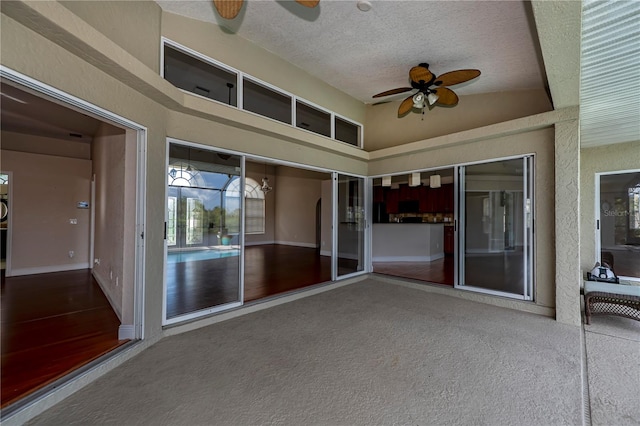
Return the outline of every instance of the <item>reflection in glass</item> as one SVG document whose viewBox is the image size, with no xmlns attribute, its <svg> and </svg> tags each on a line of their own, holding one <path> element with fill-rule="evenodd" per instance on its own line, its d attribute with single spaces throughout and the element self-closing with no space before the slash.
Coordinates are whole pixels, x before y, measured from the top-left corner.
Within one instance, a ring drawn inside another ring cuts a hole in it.
<svg viewBox="0 0 640 426">
<path fill-rule="evenodd" d="M 618 276 L 640 278 L 640 172 L 600 175 L 600 242 L 601 250 L 600 255 L 601 261 L 607 262 Z"/>
<path fill-rule="evenodd" d="M 350 274 L 364 270 L 364 246 L 365 224 L 364 195 L 364 179 L 345 175 L 338 175 L 338 201 L 337 205 L 338 213 L 338 251 L 337 255 L 338 267 L 338 276 Z"/>
<path fill-rule="evenodd" d="M 465 168 L 464 214 L 465 222 L 464 232 L 465 244 L 464 255 L 462 259 L 464 274 L 462 278 L 465 285 L 524 296 L 525 286 L 525 259 L 524 188 L 523 159 L 517 159 L 469 166 Z"/>
<path fill-rule="evenodd" d="M 241 208 L 238 197 L 229 188 L 231 183 L 240 180 L 241 157 L 171 144 L 168 172 L 166 237 L 168 249 L 166 270 L 167 274 L 166 317 L 170 319 L 217 306 L 240 301 L 240 251 L 239 243 Z"/>
</svg>

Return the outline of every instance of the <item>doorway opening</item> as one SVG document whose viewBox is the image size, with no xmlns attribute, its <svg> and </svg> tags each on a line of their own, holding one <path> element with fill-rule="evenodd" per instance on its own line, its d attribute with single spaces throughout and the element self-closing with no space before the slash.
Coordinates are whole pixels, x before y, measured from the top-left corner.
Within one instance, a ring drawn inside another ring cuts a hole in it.
<svg viewBox="0 0 640 426">
<path fill-rule="evenodd" d="M 7 208 L 6 268 L 2 272 L 2 415 L 7 415 L 33 399 L 51 392 L 86 364 L 108 357 L 116 347 L 143 337 L 142 316 L 144 273 L 144 162 L 145 128 L 28 77 L 5 68 L 0 68 L 2 101 L 2 172 L 10 177 Z M 124 159 L 114 167 L 112 158 Z"/>
</svg>

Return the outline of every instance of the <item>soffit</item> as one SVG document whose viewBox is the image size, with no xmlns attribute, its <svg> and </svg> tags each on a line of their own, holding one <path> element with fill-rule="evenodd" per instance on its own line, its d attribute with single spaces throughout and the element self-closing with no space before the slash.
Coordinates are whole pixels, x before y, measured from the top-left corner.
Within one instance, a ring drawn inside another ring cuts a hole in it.
<svg viewBox="0 0 640 426">
<path fill-rule="evenodd" d="M 581 62 L 580 116 L 581 128 L 581 147 L 588 147 L 640 140 L 640 1 L 626 1 L 606 2 L 589 0 L 583 3 Z"/>
</svg>

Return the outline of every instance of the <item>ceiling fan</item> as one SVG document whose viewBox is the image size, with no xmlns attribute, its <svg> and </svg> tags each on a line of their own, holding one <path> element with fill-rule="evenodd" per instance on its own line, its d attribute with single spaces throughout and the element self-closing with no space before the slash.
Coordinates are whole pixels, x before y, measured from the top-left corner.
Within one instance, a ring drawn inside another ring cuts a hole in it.
<svg viewBox="0 0 640 426">
<path fill-rule="evenodd" d="M 478 70 L 474 69 L 468 69 L 452 71 L 442 74 L 436 77 L 429 69 L 429 64 L 425 63 L 421 63 L 417 66 L 412 67 L 409 73 L 411 87 L 407 87 L 388 90 L 374 95 L 373 98 L 377 98 L 406 92 L 417 89 L 418 91 L 403 100 L 399 107 L 398 112 L 399 117 L 404 116 L 414 108 L 420 109 L 424 110 L 425 107 L 433 105 L 446 106 L 455 106 L 458 102 L 458 96 L 450 89 L 445 86 L 451 86 L 465 82 L 477 77 L 482 73 Z"/>
<path fill-rule="evenodd" d="M 226 19 L 234 19 L 239 13 L 243 6 L 244 0 L 213 0 L 214 5 L 220 16 Z M 316 7 L 320 0 L 294 0 L 298 3 L 304 6 L 311 8 Z"/>
</svg>

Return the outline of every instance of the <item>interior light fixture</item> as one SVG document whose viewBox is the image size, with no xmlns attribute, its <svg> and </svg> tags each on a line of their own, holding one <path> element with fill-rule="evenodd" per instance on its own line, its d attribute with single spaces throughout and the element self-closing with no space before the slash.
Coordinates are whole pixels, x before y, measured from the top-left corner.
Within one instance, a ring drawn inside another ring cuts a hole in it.
<svg viewBox="0 0 640 426">
<path fill-rule="evenodd" d="M 429 105 L 434 105 L 432 104 L 436 103 L 439 98 L 439 96 L 434 92 L 430 92 L 427 96 L 427 100 Z"/>
<path fill-rule="evenodd" d="M 425 107 L 425 96 L 423 92 L 417 92 L 413 97 L 413 107 L 419 109 L 421 109 Z"/>
<path fill-rule="evenodd" d="M 382 179 L 382 186 L 385 187 L 391 187 L 391 176 L 383 176 Z"/>
<path fill-rule="evenodd" d="M 262 184 L 260 188 L 265 194 L 269 192 L 273 189 L 269 184 L 268 179 L 266 175 L 267 174 L 266 167 L 267 169 L 266 162 L 264 166 L 265 170 L 265 176 L 262 180 Z"/>
<path fill-rule="evenodd" d="M 429 183 L 430 188 L 440 188 L 441 186 L 441 176 L 437 174 L 435 175 L 430 176 Z"/>
<path fill-rule="evenodd" d="M 409 177 L 409 186 L 411 187 L 415 187 L 421 185 L 420 174 L 419 172 L 413 172 Z"/>
</svg>

